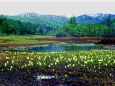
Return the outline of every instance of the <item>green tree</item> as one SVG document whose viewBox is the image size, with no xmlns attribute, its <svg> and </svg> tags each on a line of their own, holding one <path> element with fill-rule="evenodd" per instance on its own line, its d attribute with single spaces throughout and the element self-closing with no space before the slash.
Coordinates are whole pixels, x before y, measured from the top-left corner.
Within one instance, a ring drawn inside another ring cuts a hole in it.
<svg viewBox="0 0 115 86">
<path fill-rule="evenodd" d="M 69 23 L 70 24 L 78 25 L 77 24 L 77 20 L 75 16 L 74 16 L 70 18 Z"/>
<path fill-rule="evenodd" d="M 6 16 L 3 21 L 1 27 L 2 25 L 2 32 L 7 34 L 11 33 L 9 31 L 9 23 L 6 18 Z"/>
<path fill-rule="evenodd" d="M 73 24 L 71 24 L 67 25 L 65 28 L 64 26 L 64 31 L 66 34 L 66 36 L 73 36 L 75 32 L 75 29 L 73 29 L 77 26 Z"/>
<path fill-rule="evenodd" d="M 38 29 L 38 33 L 42 35 L 46 34 L 45 33 L 45 28 L 41 25 L 36 29 Z"/>
<path fill-rule="evenodd" d="M 106 24 L 110 29 L 112 25 L 111 17 L 110 14 L 107 19 Z"/>
<path fill-rule="evenodd" d="M 112 33 L 113 29 L 113 23 L 111 19 L 111 16 L 109 15 L 106 21 L 106 25 L 108 28 L 108 35 L 106 36 L 111 36 L 113 32 Z"/>
<path fill-rule="evenodd" d="M 65 34 L 64 30 L 62 30 L 58 29 L 57 31 L 56 29 L 55 35 L 56 33 L 56 37 L 65 37 L 66 36 L 66 32 Z"/>
</svg>

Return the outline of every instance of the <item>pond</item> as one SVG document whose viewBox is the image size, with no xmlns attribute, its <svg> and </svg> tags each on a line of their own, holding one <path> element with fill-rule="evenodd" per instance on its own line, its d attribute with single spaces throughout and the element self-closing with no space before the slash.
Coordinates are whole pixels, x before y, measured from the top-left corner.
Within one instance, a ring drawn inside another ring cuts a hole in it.
<svg viewBox="0 0 115 86">
<path fill-rule="evenodd" d="M 102 47 L 95 44 L 77 44 L 71 45 L 73 44 L 69 44 L 65 45 L 64 44 L 60 45 L 47 45 L 41 46 L 31 47 L 27 47 L 26 46 L 25 51 L 32 52 L 58 52 L 71 51 L 84 51 L 97 50 L 104 50 L 104 48 L 102 48 Z"/>
</svg>

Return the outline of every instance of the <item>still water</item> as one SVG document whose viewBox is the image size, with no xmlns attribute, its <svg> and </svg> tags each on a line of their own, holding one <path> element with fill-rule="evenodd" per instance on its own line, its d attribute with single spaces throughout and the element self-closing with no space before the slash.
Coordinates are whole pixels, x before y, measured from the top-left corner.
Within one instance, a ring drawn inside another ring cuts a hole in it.
<svg viewBox="0 0 115 86">
<path fill-rule="evenodd" d="M 51 45 L 43 46 L 29 47 L 25 48 L 26 51 L 33 52 L 58 52 L 71 51 L 84 51 L 97 50 L 103 50 L 103 48 L 95 44 L 78 44 L 74 45 L 68 44 L 70 45 Z"/>
</svg>

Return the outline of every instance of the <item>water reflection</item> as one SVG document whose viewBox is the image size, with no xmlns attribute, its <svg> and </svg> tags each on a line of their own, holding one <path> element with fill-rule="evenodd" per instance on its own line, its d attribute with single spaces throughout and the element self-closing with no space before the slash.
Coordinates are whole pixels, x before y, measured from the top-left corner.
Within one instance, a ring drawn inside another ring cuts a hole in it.
<svg viewBox="0 0 115 86">
<path fill-rule="evenodd" d="M 71 51 L 83 51 L 96 50 L 102 50 L 102 47 L 97 46 L 99 45 L 91 44 L 78 44 L 80 45 L 76 44 L 78 45 L 56 45 L 42 46 L 32 47 L 28 49 L 27 47 L 26 49 L 27 51 L 32 52 L 58 52 Z"/>
</svg>

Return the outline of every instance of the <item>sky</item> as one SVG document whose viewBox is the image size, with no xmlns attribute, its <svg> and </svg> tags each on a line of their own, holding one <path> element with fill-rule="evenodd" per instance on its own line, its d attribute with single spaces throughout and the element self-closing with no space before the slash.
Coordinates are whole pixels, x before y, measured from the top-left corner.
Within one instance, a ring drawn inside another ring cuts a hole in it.
<svg viewBox="0 0 115 86">
<path fill-rule="evenodd" d="M 73 16 L 77 16 L 85 14 L 95 14 L 100 13 L 107 14 L 105 13 L 115 14 L 115 1 L 111 0 L 93 0 L 95 1 L 91 0 L 41 0 L 43 1 L 39 0 L 27 0 L 29 1 L 25 0 L 0 0 L 0 14 L 11 15 L 15 15 L 23 13 L 34 12 L 40 14 L 47 14 L 58 15 L 62 15 L 70 17 Z"/>
</svg>

